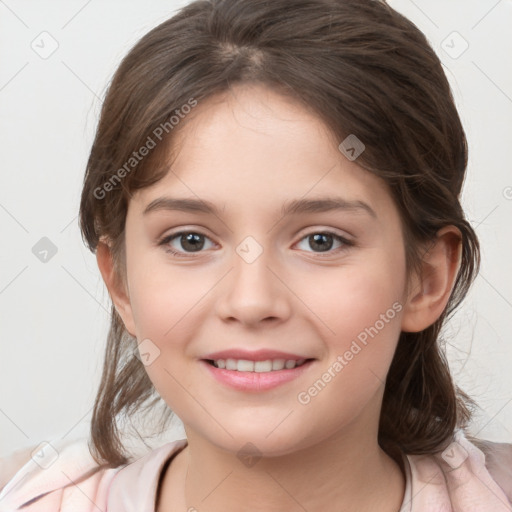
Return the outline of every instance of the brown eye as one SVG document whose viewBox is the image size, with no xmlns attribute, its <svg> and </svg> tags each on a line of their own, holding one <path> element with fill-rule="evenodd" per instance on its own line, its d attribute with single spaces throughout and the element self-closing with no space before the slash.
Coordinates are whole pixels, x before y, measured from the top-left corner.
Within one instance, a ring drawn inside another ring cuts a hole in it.
<svg viewBox="0 0 512 512">
<path fill-rule="evenodd" d="M 337 234 L 329 231 L 322 232 L 318 232 L 307 235 L 301 239 L 301 242 L 305 240 L 307 241 L 307 246 L 314 250 L 305 252 L 334 253 L 338 250 L 342 250 L 354 244 L 352 242 Z M 339 243 L 337 250 L 331 251 L 335 242 Z"/>
<path fill-rule="evenodd" d="M 190 251 L 196 252 L 201 250 L 204 246 L 204 238 L 202 235 L 195 233 L 188 233 L 179 235 L 179 240 L 181 245 L 187 252 Z"/>
<path fill-rule="evenodd" d="M 165 250 L 170 253 L 177 256 L 193 255 L 193 253 L 201 252 L 205 245 L 205 241 L 210 239 L 203 234 L 191 231 L 182 231 L 167 236 L 160 241 L 159 245 L 165 246 Z M 175 246 L 171 246 L 171 242 L 175 242 Z M 176 251 L 176 245 L 181 246 Z"/>
</svg>

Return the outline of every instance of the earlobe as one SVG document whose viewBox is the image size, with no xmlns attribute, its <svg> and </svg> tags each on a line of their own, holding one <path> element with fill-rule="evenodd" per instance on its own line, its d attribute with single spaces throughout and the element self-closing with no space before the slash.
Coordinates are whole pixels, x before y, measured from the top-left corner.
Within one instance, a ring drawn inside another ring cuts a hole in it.
<svg viewBox="0 0 512 512">
<path fill-rule="evenodd" d="M 433 324 L 441 315 L 446 307 L 452 292 L 461 262 L 461 232 L 454 226 L 447 226 L 439 231 L 434 242 L 429 246 L 422 259 L 421 268 L 421 276 L 415 275 L 402 317 L 402 332 L 419 332 Z"/>
<path fill-rule="evenodd" d="M 133 336 L 136 336 L 131 305 L 127 291 L 116 271 L 114 264 L 110 247 L 106 242 L 100 241 L 97 246 L 96 253 L 97 264 L 110 296 L 116 310 L 123 322 L 127 331 Z"/>
</svg>

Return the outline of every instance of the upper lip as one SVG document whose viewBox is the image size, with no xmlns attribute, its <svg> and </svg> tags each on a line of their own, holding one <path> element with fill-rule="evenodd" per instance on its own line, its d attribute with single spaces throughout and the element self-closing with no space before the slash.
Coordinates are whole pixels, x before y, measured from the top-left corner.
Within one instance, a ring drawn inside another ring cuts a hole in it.
<svg viewBox="0 0 512 512">
<path fill-rule="evenodd" d="M 249 351 L 241 349 L 230 349 L 207 354 L 203 359 L 213 360 L 226 359 L 246 360 L 253 361 L 261 361 L 277 359 L 292 360 L 310 359 L 309 357 L 273 350 L 262 349 L 255 351 Z"/>
</svg>

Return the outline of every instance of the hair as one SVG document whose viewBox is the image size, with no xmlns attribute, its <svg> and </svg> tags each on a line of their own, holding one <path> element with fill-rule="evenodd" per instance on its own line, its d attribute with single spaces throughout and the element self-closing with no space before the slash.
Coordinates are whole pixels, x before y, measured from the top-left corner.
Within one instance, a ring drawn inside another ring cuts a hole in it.
<svg viewBox="0 0 512 512">
<path fill-rule="evenodd" d="M 85 174 L 81 198 L 79 222 L 84 241 L 93 253 L 101 240 L 109 243 L 117 278 L 125 282 L 125 249 L 124 232 L 128 202 L 135 191 L 157 182 L 169 171 L 168 152 L 175 135 L 191 116 L 179 116 L 179 123 L 171 123 L 168 116 L 190 111 L 184 106 L 200 103 L 214 95 L 229 92 L 234 84 L 261 84 L 292 98 L 321 119 L 340 143 L 352 133 L 366 145 L 356 164 L 385 180 L 400 213 L 404 235 L 407 270 L 420 269 L 423 252 L 442 227 L 452 225 L 460 229 L 461 261 L 449 302 L 437 322 L 420 332 L 401 332 L 385 385 L 378 435 L 379 444 L 387 453 L 429 454 L 450 441 L 456 428 L 466 429 L 476 403 L 452 381 L 440 334 L 443 324 L 462 301 L 478 272 L 480 257 L 478 240 L 461 207 L 460 198 L 468 159 L 466 138 L 443 67 L 423 33 L 410 21 L 380 0 L 195 0 L 145 35 L 122 60 L 107 90 Z M 103 370 L 91 420 L 90 450 L 97 462 L 115 467 L 129 462 L 120 435 L 119 420 L 153 407 L 159 398 L 140 360 L 133 356 L 138 341 L 128 333 L 113 305 Z M 158 138 L 158 142 L 145 158 L 133 160 L 134 152 Z M 159 420 L 164 426 L 174 413 L 167 408 Z"/>
</svg>

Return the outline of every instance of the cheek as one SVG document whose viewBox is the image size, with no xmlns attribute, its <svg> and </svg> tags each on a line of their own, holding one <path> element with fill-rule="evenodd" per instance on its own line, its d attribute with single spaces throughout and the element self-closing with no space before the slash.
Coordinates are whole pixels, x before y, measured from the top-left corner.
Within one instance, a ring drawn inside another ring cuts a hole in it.
<svg viewBox="0 0 512 512">
<path fill-rule="evenodd" d="M 398 257 L 385 262 L 385 254 L 380 257 L 352 264 L 340 268 L 338 272 L 326 273 L 318 273 L 304 282 L 304 287 L 301 293 L 315 314 L 324 321 L 328 332 L 333 336 L 341 339 L 354 337 L 361 331 L 372 325 L 396 303 L 402 302 L 405 283 L 405 270 Z M 396 305 L 389 316 L 396 317 Z"/>
<path fill-rule="evenodd" d="M 342 357 L 343 372 L 348 383 L 361 384 L 366 380 L 375 383 L 379 378 L 384 380 L 393 356 L 400 333 L 403 294 L 405 283 L 405 260 L 400 253 L 381 251 L 364 260 L 339 269 L 337 274 L 317 274 L 314 288 L 305 283 L 302 292 L 305 302 L 319 320 L 314 323 L 320 328 L 319 336 L 324 338 L 330 364 L 335 362 L 338 356 Z"/>
<path fill-rule="evenodd" d="M 313 404 L 321 410 L 330 411 L 325 417 L 325 426 L 335 428 L 341 422 L 348 421 L 359 414 L 368 403 L 378 404 L 377 396 L 382 392 L 400 333 L 402 304 L 401 299 L 403 281 L 399 272 L 391 273 L 390 268 L 381 266 L 371 269 L 368 265 L 363 273 L 355 270 L 340 274 L 338 283 L 333 283 L 333 279 L 326 280 L 324 289 L 327 293 L 316 295 L 316 313 L 321 319 L 321 330 L 327 352 L 322 364 L 311 380 L 297 397 L 300 404 Z M 338 404 L 334 410 L 332 404 Z"/>
<path fill-rule="evenodd" d="M 192 269 L 166 263 L 164 255 L 158 251 L 139 251 L 135 250 L 131 253 L 133 265 L 128 269 L 130 278 L 129 285 L 132 311 L 137 330 L 137 337 L 154 339 L 156 344 L 164 344 L 171 339 L 176 338 L 176 331 L 181 329 L 200 306 L 201 297 L 208 291 L 207 283 L 198 277 L 198 273 Z"/>
<path fill-rule="evenodd" d="M 188 402 L 188 394 L 182 390 L 193 388 L 194 382 L 189 363 L 184 359 L 195 356 L 190 350 L 189 341 L 196 336 L 201 323 L 194 320 L 200 312 L 202 307 L 201 298 L 207 291 L 205 283 L 183 271 L 161 268 L 141 266 L 139 274 L 132 274 L 132 308 L 138 340 L 148 345 L 151 353 L 155 355 L 151 362 L 144 367 L 156 390 L 172 410 L 182 410 Z M 150 267 L 151 271 L 143 270 Z"/>
</svg>

